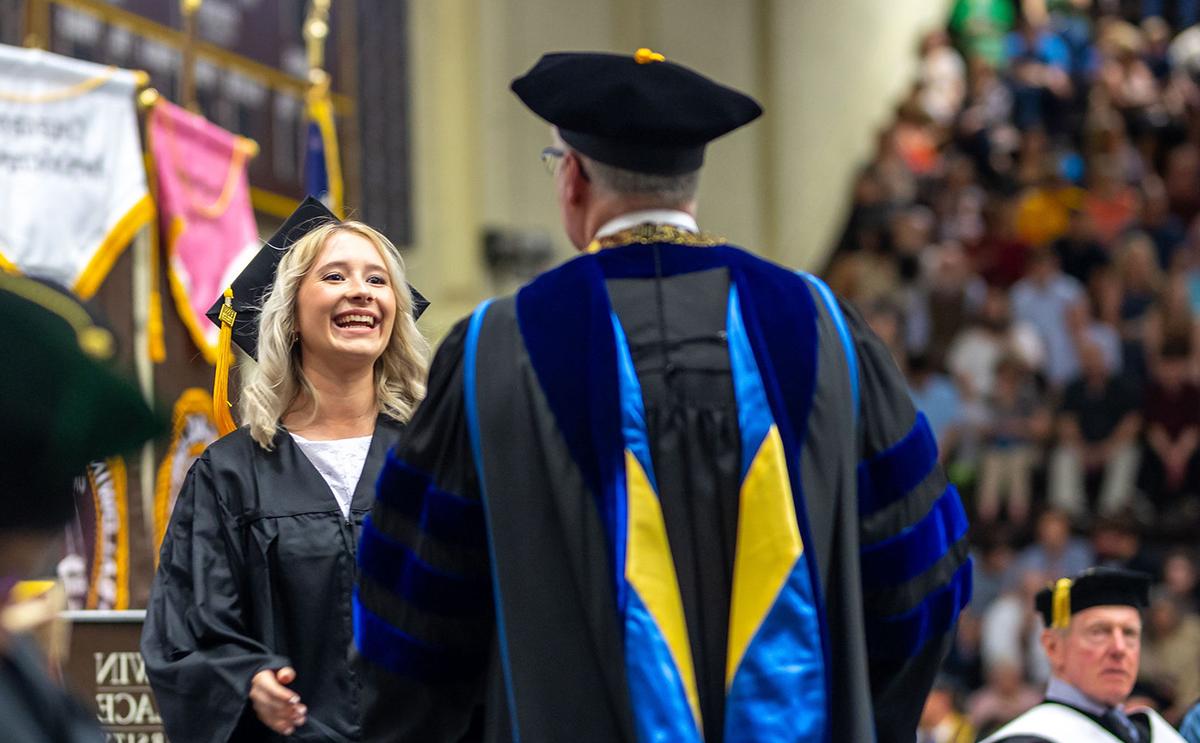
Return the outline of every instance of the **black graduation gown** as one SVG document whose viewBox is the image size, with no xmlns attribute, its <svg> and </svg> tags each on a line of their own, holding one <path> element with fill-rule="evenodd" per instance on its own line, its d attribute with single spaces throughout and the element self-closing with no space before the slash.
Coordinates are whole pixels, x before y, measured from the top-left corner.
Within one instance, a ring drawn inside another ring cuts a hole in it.
<svg viewBox="0 0 1200 743">
<path fill-rule="evenodd" d="M 43 663 L 32 641 L 26 638 L 14 637 L 9 647 L 0 656 L 0 740 L 27 743 L 100 743 L 106 739 L 96 721 L 95 715 L 89 712 L 46 676 Z"/>
<path fill-rule="evenodd" d="M 280 430 L 269 453 L 257 445 L 244 427 L 215 442 L 192 466 L 177 502 L 162 547 L 140 646 L 168 736 L 173 743 L 282 740 L 259 722 L 248 699 L 251 680 L 258 671 L 291 665 L 298 675 L 292 687 L 308 708 L 307 722 L 287 740 L 354 741 L 360 738 L 360 682 L 346 660 L 352 634 L 350 597 L 354 581 L 356 547 L 363 517 L 369 511 L 376 477 L 388 449 L 397 441 L 402 425 L 381 415 L 346 520 L 325 481 L 286 431 Z"/>
<path fill-rule="evenodd" d="M 519 735 L 525 741 L 634 741 L 630 702 L 599 519 L 522 350 L 511 297 L 493 302 L 484 324 L 477 357 L 476 395 L 496 403 L 492 424 L 480 423 L 491 492 L 517 484 L 532 494 L 518 521 L 493 508 L 491 522 L 494 555 L 489 556 L 486 537 L 428 526 L 450 495 L 472 504 L 481 499 L 463 395 L 466 320 L 451 331 L 434 358 L 426 397 L 383 472 L 371 521 L 381 532 L 439 571 L 486 592 L 489 559 L 515 566 L 498 587 L 512 617 L 504 629 L 512 659 L 507 672 L 497 638 L 494 608 L 470 613 L 432 605 L 417 593 L 390 590 L 363 568 L 358 589 L 362 607 L 391 627 L 380 631 L 429 647 L 452 649 L 455 669 L 386 669 L 357 638 L 365 683 L 364 735 L 368 741 L 512 741 L 513 699 L 506 673 L 518 689 Z M 868 655 L 865 638 L 875 617 L 907 616 L 965 572 L 966 539 L 953 540 L 930 568 L 897 585 L 863 587 L 858 558 L 867 545 L 889 542 L 923 520 L 946 489 L 945 475 L 933 464 L 883 509 L 861 516 L 856 504 L 855 465 L 873 463 L 909 437 L 916 417 L 902 379 L 884 346 L 852 311 L 847 313 L 858 356 L 862 414 L 857 444 L 850 410 L 847 365 L 831 317 L 818 308 L 819 363 L 802 466 L 831 647 L 831 739 L 837 741 L 911 742 L 926 693 L 948 645 L 956 609 L 917 646 L 889 654 L 885 640 Z M 728 617 L 737 520 L 740 440 L 724 327 L 730 276 L 720 269 L 660 279 L 609 279 L 605 288 L 626 335 L 643 393 L 655 471 L 695 663 L 706 741 L 721 741 Z M 483 530 L 484 518 L 459 505 L 458 522 Z"/>
</svg>

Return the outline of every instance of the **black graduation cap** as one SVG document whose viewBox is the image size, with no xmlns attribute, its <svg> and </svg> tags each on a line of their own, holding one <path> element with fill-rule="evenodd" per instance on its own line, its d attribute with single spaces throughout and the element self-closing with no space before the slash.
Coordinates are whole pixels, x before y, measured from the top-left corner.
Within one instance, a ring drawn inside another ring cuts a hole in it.
<svg viewBox="0 0 1200 743">
<path fill-rule="evenodd" d="M 1116 568 L 1096 567 L 1084 571 L 1074 578 L 1061 578 L 1053 586 L 1042 589 L 1035 597 L 1035 608 L 1041 615 L 1047 627 L 1064 628 L 1068 625 L 1071 616 L 1085 609 L 1107 605 L 1130 606 L 1140 609 L 1148 606 L 1151 577 L 1144 573 Z"/>
<path fill-rule="evenodd" d="M 55 529 L 68 521 L 74 511 L 73 479 L 92 461 L 131 450 L 164 430 L 166 422 L 150 409 L 137 389 L 111 366 L 115 352 L 113 335 L 70 292 L 51 283 L 0 273 L 0 346 L 7 351 L 0 355 L 0 528 Z"/>
<path fill-rule="evenodd" d="M 525 75 L 512 81 L 511 89 L 530 110 L 556 127 L 565 144 L 598 161 L 624 169 L 660 175 L 676 175 L 694 171 L 702 165 L 705 144 L 757 118 L 763 112 L 758 103 L 745 94 L 719 84 L 646 48 L 633 54 L 559 52 L 544 55 Z"/>
<path fill-rule="evenodd" d="M 323 204 L 311 195 L 305 199 L 266 243 L 205 314 L 221 330 L 214 386 L 214 410 L 219 430 L 223 436 L 235 428 L 228 410 L 228 373 L 232 360 L 231 341 L 253 358 L 257 358 L 257 346 L 261 305 L 267 292 L 274 284 L 276 270 L 285 252 L 309 232 L 323 225 L 340 220 Z M 418 319 L 430 303 L 410 283 L 409 288 L 413 302 L 413 318 Z"/>
</svg>

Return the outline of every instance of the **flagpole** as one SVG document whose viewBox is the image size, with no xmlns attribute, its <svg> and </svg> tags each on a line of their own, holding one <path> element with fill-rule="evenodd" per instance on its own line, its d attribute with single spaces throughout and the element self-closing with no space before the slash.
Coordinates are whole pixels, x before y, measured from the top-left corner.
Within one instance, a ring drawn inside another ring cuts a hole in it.
<svg viewBox="0 0 1200 743">
<path fill-rule="evenodd" d="M 331 78 L 325 68 L 325 45 L 329 32 L 330 0 L 311 0 L 308 15 L 302 28 L 308 54 L 310 88 L 307 94 L 306 108 L 311 125 L 316 124 L 321 134 L 325 162 L 326 198 L 329 207 L 338 218 L 345 218 L 344 188 L 337 142 L 335 118 L 331 100 Z"/>
<path fill-rule="evenodd" d="M 182 64 L 180 80 L 180 99 L 183 106 L 194 113 L 201 113 L 196 93 L 195 72 L 197 27 L 196 16 L 204 0 L 179 0 L 183 19 L 183 29 L 185 36 L 182 53 Z"/>
<path fill-rule="evenodd" d="M 49 49 L 50 14 L 49 0 L 27 0 L 24 21 L 23 45 L 28 48 Z"/>
<path fill-rule="evenodd" d="M 161 323 L 161 298 L 157 297 L 157 257 L 154 253 L 157 247 L 151 231 L 159 229 L 157 217 L 138 232 L 133 245 L 132 302 L 135 371 L 141 392 L 149 404 L 154 405 L 154 356 L 152 340 L 161 346 L 162 338 L 152 339 L 151 326 L 151 314 L 157 312 Z M 154 545 L 155 523 L 155 478 L 156 468 L 153 439 L 145 443 L 141 451 L 139 473 L 143 526 Z M 139 93 L 138 105 L 144 116 L 153 108 L 159 97 L 157 90 L 149 86 Z M 157 331 L 161 337 L 161 327 Z"/>
</svg>

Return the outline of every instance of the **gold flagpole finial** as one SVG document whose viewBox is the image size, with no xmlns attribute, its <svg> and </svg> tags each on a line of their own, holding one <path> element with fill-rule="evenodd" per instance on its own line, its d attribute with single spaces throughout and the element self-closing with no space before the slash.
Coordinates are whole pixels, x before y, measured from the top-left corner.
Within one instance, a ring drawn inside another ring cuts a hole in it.
<svg viewBox="0 0 1200 743">
<path fill-rule="evenodd" d="M 310 70 L 323 70 L 325 66 L 325 45 L 329 32 L 329 20 L 330 0 L 311 0 L 308 15 L 304 23 L 303 32 L 306 45 Z"/>
</svg>

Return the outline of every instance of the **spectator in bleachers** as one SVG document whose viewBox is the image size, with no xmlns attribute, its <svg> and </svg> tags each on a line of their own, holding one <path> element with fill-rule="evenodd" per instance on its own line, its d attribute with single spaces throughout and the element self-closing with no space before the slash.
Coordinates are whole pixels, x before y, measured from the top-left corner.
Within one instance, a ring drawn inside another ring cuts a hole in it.
<svg viewBox="0 0 1200 743">
<path fill-rule="evenodd" d="M 938 236 L 940 240 L 956 242 L 965 246 L 977 245 L 985 233 L 984 207 L 987 202 L 987 192 L 977 183 L 975 169 L 970 159 L 960 154 L 952 154 L 946 158 L 944 185 L 931 197 L 939 228 Z"/>
<path fill-rule="evenodd" d="M 1197 323 L 1189 292 L 1189 277 L 1183 268 L 1172 273 L 1166 280 L 1161 296 L 1147 314 L 1144 330 L 1144 346 L 1149 368 L 1152 374 L 1165 345 L 1169 343 L 1190 347 L 1191 351 L 1185 370 L 1185 377 L 1196 380 L 1196 373 L 1200 366 L 1196 361 L 1200 348 L 1200 327 Z"/>
<path fill-rule="evenodd" d="M 1140 204 L 1137 192 L 1123 181 L 1120 163 L 1112 156 L 1101 156 L 1093 159 L 1089 166 L 1089 187 L 1083 203 L 1083 209 L 1089 213 L 1098 239 L 1106 245 L 1113 245 L 1120 234 L 1135 221 Z"/>
<path fill-rule="evenodd" d="M 1167 592 L 1156 589 L 1151 596 L 1151 604 L 1146 616 L 1141 661 L 1141 677 L 1167 689 L 1171 698 L 1186 704 L 1200 696 L 1200 616 L 1188 613 L 1184 604 Z M 1167 719 L 1180 719 L 1183 710 L 1161 710 Z"/>
<path fill-rule="evenodd" d="M 1114 267 L 1110 266 L 1094 271 L 1087 287 L 1088 302 L 1068 315 L 1068 324 L 1077 345 L 1088 343 L 1095 345 L 1100 349 L 1107 368 L 1113 374 L 1124 372 L 1124 349 L 1119 331 L 1123 296 L 1122 283 Z"/>
<path fill-rule="evenodd" d="M 1035 531 L 1035 541 L 1019 552 L 1013 566 L 1013 585 L 1023 579 L 1029 584 L 1024 587 L 1029 599 L 1043 586 L 1037 580 L 1047 580 L 1046 576 L 1074 574 L 1094 565 L 1094 554 L 1086 541 L 1072 534 L 1070 517 L 1066 512 L 1051 508 L 1042 512 L 1037 519 Z M 1032 613 L 1032 604 L 1027 602 L 1023 606 Z"/>
<path fill-rule="evenodd" d="M 1200 180 L 1200 148 L 1190 142 L 1185 142 L 1170 150 L 1167 155 L 1164 168 L 1163 179 L 1172 211 L 1188 224 L 1200 213 L 1200 190 L 1195 186 Z"/>
<path fill-rule="evenodd" d="M 1181 496 L 1200 494 L 1200 386 L 1187 374 L 1192 351 L 1186 341 L 1174 338 L 1165 342 L 1159 355 L 1153 380 L 1147 391 L 1143 408 L 1145 424 L 1145 448 L 1139 483 L 1142 491 L 1148 494 L 1159 513 L 1178 512 Z"/>
<path fill-rule="evenodd" d="M 1037 452 L 1035 446 L 1049 432 L 1049 418 L 1037 399 L 1036 390 L 1023 362 L 1015 356 L 1005 356 L 996 363 L 994 388 L 987 400 L 988 415 L 987 430 L 983 443 L 976 513 L 980 521 L 988 523 L 996 519 L 1005 505 L 1009 521 L 1018 526 L 1024 525 L 1031 507 L 1032 470 Z"/>
<path fill-rule="evenodd" d="M 969 247 L 969 254 L 977 270 L 989 285 L 1007 290 L 1026 275 L 1031 252 L 1029 246 L 1017 236 L 1015 221 L 1016 202 L 1014 198 L 993 195 L 985 206 L 983 212 L 984 232 L 979 241 Z"/>
<path fill-rule="evenodd" d="M 945 675 L 937 677 L 928 696 L 919 721 L 916 739 L 917 743 L 973 743 L 976 739 L 974 730 L 960 709 L 958 698 L 962 695 L 959 686 L 955 680 Z"/>
<path fill-rule="evenodd" d="M 1013 27 L 1016 15 L 1013 0 L 955 0 L 948 24 L 950 30 L 955 36 L 959 45 L 969 57 L 979 57 L 994 65 L 1000 65 L 1005 59 L 1005 35 Z"/>
<path fill-rule="evenodd" d="M 1015 557 L 1015 552 L 1012 545 L 1012 530 L 1001 527 L 992 527 L 981 532 L 980 543 L 973 555 L 973 591 L 969 608 L 977 615 L 983 615 L 994 600 L 1010 587 L 1009 583 L 1013 578 L 1012 568 Z"/>
<path fill-rule="evenodd" d="M 1142 536 L 1143 528 L 1140 523 L 1140 517 L 1131 509 L 1127 509 L 1117 514 L 1097 519 L 1091 532 L 1091 543 L 1094 554 L 1093 562 L 1095 566 L 1118 568 L 1154 575 L 1159 572 L 1159 561 L 1153 550 L 1145 545 Z"/>
<path fill-rule="evenodd" d="M 1070 76 L 1071 58 L 1070 50 L 1061 38 L 1033 19 L 1027 17 L 1021 20 L 1018 30 L 1010 33 L 1006 39 L 1006 49 L 1014 101 L 1013 122 L 1019 130 L 1042 128 L 1055 133 L 1062 130 L 1066 122 L 1064 116 L 1067 102 L 1073 96 L 1073 84 Z"/>
<path fill-rule="evenodd" d="M 1042 174 L 1037 185 L 1025 189 L 1018 198 L 1015 216 L 1016 235 L 1018 239 L 1034 248 L 1046 247 L 1065 234 L 1069 226 L 1071 211 L 1082 208 L 1086 192 L 1068 180 L 1065 173 L 1060 172 L 1058 163 L 1050 158 L 1043 160 Z"/>
<path fill-rule="evenodd" d="M 994 65 L 979 57 L 969 57 L 969 95 L 967 105 L 959 118 L 957 131 L 962 148 L 973 160 L 977 171 L 988 184 L 995 186 L 1012 169 L 1012 158 L 1019 141 L 1019 134 L 1011 122 L 1012 94 L 999 75 Z"/>
<path fill-rule="evenodd" d="M 1042 249 L 1031 254 L 1028 275 L 1013 286 L 1011 295 L 1014 318 L 1035 327 L 1040 333 L 1046 353 L 1046 377 L 1053 387 L 1062 387 L 1077 373 L 1079 362 L 1072 333 L 1068 323 L 1068 314 L 1081 312 L 1086 301 L 1084 290 L 1079 282 L 1060 271 L 1057 258 L 1052 251 Z"/>
<path fill-rule="evenodd" d="M 1101 514 L 1115 513 L 1128 505 L 1132 499 L 1139 458 L 1137 439 L 1140 423 L 1140 396 L 1127 380 L 1110 372 L 1101 350 L 1095 343 L 1083 342 L 1081 350 L 1081 376 L 1066 386 L 1059 413 L 1057 444 L 1052 455 L 1050 469 L 1050 502 L 1077 518 L 1085 516 L 1093 499 L 1088 497 L 1089 485 L 1099 480 L 1099 497 L 1094 508 Z M 1070 575 L 1074 571 L 1053 571 L 1059 575 Z"/>
<path fill-rule="evenodd" d="M 957 243 L 946 243 L 925 251 L 927 265 L 920 278 L 908 291 L 907 326 L 907 346 L 910 352 L 926 353 L 933 368 L 944 368 L 946 355 L 951 343 L 983 304 L 986 294 L 986 285 L 973 271 L 965 252 Z"/>
<path fill-rule="evenodd" d="M 961 54 L 952 46 L 948 34 L 940 28 L 927 34 L 921 41 L 920 91 L 919 100 L 924 111 L 938 126 L 945 127 L 951 124 L 961 108 L 966 94 L 966 66 Z"/>
<path fill-rule="evenodd" d="M 1071 212 L 1068 232 L 1053 243 L 1053 250 L 1059 259 L 1062 271 L 1086 286 L 1095 270 L 1105 267 L 1110 263 L 1109 255 L 1097 238 L 1091 216 L 1087 211 L 1077 209 Z"/>
<path fill-rule="evenodd" d="M 1200 0 L 955 0 L 949 25 L 960 59 L 936 32 L 922 40 L 922 78 L 879 134 L 877 151 L 856 184 L 851 215 L 829 278 L 865 309 L 902 366 L 915 353 L 914 394 L 940 424 L 948 471 L 975 512 L 976 593 L 945 668 L 986 700 L 1008 697 L 1014 658 L 1032 683 L 1046 678 L 1046 660 L 1036 639 L 1040 625 L 1027 607 L 1048 574 L 1073 575 L 1097 562 L 1161 574 L 1163 586 L 1187 617 L 1200 618 L 1200 572 L 1189 551 L 1200 523 L 1200 220 L 1200 24 Z M 1015 354 L 1037 381 L 1034 398 L 994 380 L 998 361 Z M 1012 439 L 1030 408 L 1060 413 L 1049 438 Z M 1022 512 L 1053 509 L 1035 525 L 1035 543 L 1023 549 Z M 1089 542 L 1071 538 L 1071 516 L 1092 527 Z M 989 286 L 976 311 L 967 311 L 978 300 L 976 276 Z M 1184 690 L 1171 714 L 1200 693 Z M 944 371 L 958 387 L 956 407 L 948 384 Z M 989 431 L 980 425 L 989 415 L 999 424 Z M 1029 463 L 1010 454 L 1028 447 Z"/>
<path fill-rule="evenodd" d="M 1024 666 L 1026 677 L 1035 684 L 1045 682 L 1049 676 L 1049 665 L 1039 642 L 1043 624 L 1033 607 L 1033 598 L 1047 583 L 1049 574 L 1037 569 L 1023 569 L 1018 572 L 1012 587 L 994 601 L 983 616 L 981 624 L 981 660 L 983 668 L 992 668 L 1001 663 L 1016 659 Z"/>
<path fill-rule="evenodd" d="M 1186 229 L 1182 220 L 1170 211 L 1169 200 L 1161 178 L 1156 175 L 1149 175 L 1142 182 L 1142 200 L 1138 228 L 1148 234 L 1154 242 L 1159 268 L 1170 271 L 1174 265 L 1176 255 L 1186 238 Z"/>
<path fill-rule="evenodd" d="M 1171 550 L 1164 558 L 1162 568 L 1162 589 L 1174 597 L 1191 615 L 1200 611 L 1200 576 L 1198 572 L 1195 555 L 1191 547 L 1178 546 Z"/>
<path fill-rule="evenodd" d="M 968 720 L 982 738 L 988 736 L 1004 724 L 1022 714 L 1041 702 L 1042 696 L 1037 689 L 1025 680 L 1023 667 L 1018 658 L 998 659 L 986 672 L 986 685 L 970 696 L 967 703 Z"/>
<path fill-rule="evenodd" d="M 1155 244 L 1147 234 L 1134 231 L 1121 238 L 1114 265 L 1116 273 L 1121 282 L 1117 324 L 1121 339 L 1123 368 L 1126 373 L 1137 377 L 1139 382 L 1146 380 L 1148 364 L 1145 349 L 1145 332 L 1148 318 L 1161 293 L 1163 284 L 1162 273 L 1158 266 Z"/>
<path fill-rule="evenodd" d="M 1000 287 L 989 287 L 982 306 L 971 324 L 956 337 L 947 353 L 946 366 L 965 396 L 974 399 L 986 399 L 992 394 L 996 365 L 1004 357 L 1011 356 L 1022 362 L 1027 370 L 1040 374 L 1046 352 L 1037 331 L 1027 323 L 1013 322 L 1008 294 Z"/>
</svg>

